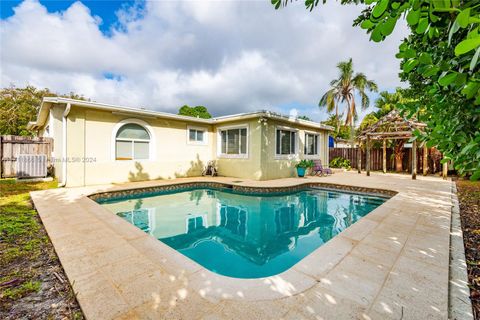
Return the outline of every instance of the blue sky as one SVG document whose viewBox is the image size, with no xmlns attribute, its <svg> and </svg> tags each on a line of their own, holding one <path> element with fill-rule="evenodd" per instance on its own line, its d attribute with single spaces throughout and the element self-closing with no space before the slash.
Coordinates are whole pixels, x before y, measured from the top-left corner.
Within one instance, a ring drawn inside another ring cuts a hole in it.
<svg viewBox="0 0 480 320">
<path fill-rule="evenodd" d="M 352 57 L 356 71 L 363 72 L 378 83 L 381 90 L 391 90 L 400 84 L 398 77 L 399 63 L 394 57 L 400 41 L 408 32 L 401 23 L 392 36 L 381 44 L 372 43 L 362 29 L 351 27 L 353 19 L 362 11 L 362 6 L 342 6 L 333 0 L 310 13 L 304 7 L 301 0 L 279 11 L 274 10 L 268 0 L 250 1 L 54 1 L 25 0 L 21 1 L 1 1 L 1 22 L 0 84 L 22 86 L 29 84 L 39 87 L 47 87 L 59 93 L 75 92 L 96 101 L 172 112 L 176 112 L 181 105 L 205 105 L 215 116 L 264 109 L 289 114 L 306 115 L 315 120 L 325 119 L 328 115 L 317 107 L 318 100 L 327 89 L 330 81 L 337 75 L 336 63 Z M 376 95 L 371 94 L 372 103 Z"/>
<path fill-rule="evenodd" d="M 132 6 L 135 1 L 130 0 L 126 1 L 120 0 L 106 0 L 102 1 L 98 0 L 85 0 L 81 2 L 90 9 L 91 14 L 102 18 L 102 23 L 98 26 L 104 33 L 108 34 L 110 27 L 114 24 L 118 22 L 116 11 L 126 6 Z M 67 10 L 75 1 L 66 1 L 52 0 L 50 1 L 38 1 L 51 13 Z M 14 14 L 14 7 L 18 6 L 23 0 L 17 0 L 13 1 L 7 0 L 2 0 L 0 3 L 0 18 L 3 19 L 10 17 Z"/>
</svg>

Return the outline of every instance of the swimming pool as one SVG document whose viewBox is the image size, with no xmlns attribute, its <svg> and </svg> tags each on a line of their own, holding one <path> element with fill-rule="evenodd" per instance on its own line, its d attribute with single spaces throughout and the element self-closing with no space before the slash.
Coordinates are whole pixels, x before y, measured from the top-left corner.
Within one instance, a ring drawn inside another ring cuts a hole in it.
<svg viewBox="0 0 480 320">
<path fill-rule="evenodd" d="M 386 201 L 386 197 L 316 188 L 311 188 L 283 194 L 243 194 L 227 189 L 200 187 L 161 193 L 97 201 L 112 212 L 213 272 L 226 276 L 238 278 L 257 278 L 271 276 L 287 270 L 329 240 Z"/>
</svg>

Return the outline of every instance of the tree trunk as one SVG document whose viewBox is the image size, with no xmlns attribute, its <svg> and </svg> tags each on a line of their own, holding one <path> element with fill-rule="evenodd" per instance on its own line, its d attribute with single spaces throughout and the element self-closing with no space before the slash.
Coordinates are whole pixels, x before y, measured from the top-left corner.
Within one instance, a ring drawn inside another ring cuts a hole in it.
<svg viewBox="0 0 480 320">
<path fill-rule="evenodd" d="M 340 121 L 338 113 L 338 100 L 336 103 L 336 130 L 337 136 L 338 136 L 340 124 Z"/>
<path fill-rule="evenodd" d="M 403 170 L 403 163 L 404 145 L 405 141 L 401 140 L 397 140 L 396 144 L 394 148 L 395 168 L 396 172 L 402 172 Z"/>
<path fill-rule="evenodd" d="M 422 166 L 423 174 L 425 177 L 428 173 L 428 149 L 426 145 L 426 142 L 424 142 L 423 149 L 423 157 Z"/>
<path fill-rule="evenodd" d="M 347 98 L 347 104 L 349 107 L 348 109 L 350 121 L 350 132 L 351 148 L 354 148 L 355 146 L 355 138 L 354 119 L 354 115 L 353 110 L 354 100 L 350 101 L 351 100 Z"/>
<path fill-rule="evenodd" d="M 351 128 L 351 134 L 350 132 L 351 138 L 351 148 L 355 148 L 355 132 L 353 123 L 352 121 Z"/>
</svg>

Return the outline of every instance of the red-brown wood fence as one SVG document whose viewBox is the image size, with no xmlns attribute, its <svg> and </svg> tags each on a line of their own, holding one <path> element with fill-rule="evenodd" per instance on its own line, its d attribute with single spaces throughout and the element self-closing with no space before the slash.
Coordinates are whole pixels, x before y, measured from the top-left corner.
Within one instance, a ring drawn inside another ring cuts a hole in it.
<svg viewBox="0 0 480 320">
<path fill-rule="evenodd" d="M 337 157 L 341 157 L 350 160 L 352 168 L 357 168 L 358 154 L 358 148 L 329 148 L 329 157 L 330 161 Z M 442 166 L 440 163 L 442 156 L 440 152 L 434 148 L 430 148 L 428 151 L 427 165 L 428 173 L 434 173 L 442 171 Z M 383 170 L 383 149 L 372 148 L 370 155 L 370 170 Z M 407 172 L 411 172 L 412 154 L 412 148 L 405 148 L 403 156 L 403 171 Z M 387 148 L 387 163 L 387 171 L 395 171 L 395 162 L 393 150 L 392 148 Z M 417 148 L 417 172 L 421 174 L 423 170 L 423 148 Z M 362 149 L 362 169 L 366 170 L 366 151 Z"/>
<path fill-rule="evenodd" d="M 51 166 L 51 156 L 53 149 L 53 138 L 39 137 L 30 137 L 7 135 L 0 136 L 0 178 L 16 177 L 16 162 L 19 154 L 45 154 L 47 157 L 47 165 Z"/>
</svg>

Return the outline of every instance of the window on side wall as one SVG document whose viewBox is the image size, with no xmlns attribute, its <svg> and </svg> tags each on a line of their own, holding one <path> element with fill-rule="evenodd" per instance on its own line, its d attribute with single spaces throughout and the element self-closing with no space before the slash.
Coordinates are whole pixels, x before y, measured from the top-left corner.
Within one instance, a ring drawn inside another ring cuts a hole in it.
<svg viewBox="0 0 480 320">
<path fill-rule="evenodd" d="M 296 154 L 296 135 L 297 135 L 296 131 L 284 129 L 276 129 L 276 155 L 280 156 L 285 155 L 292 155 Z"/>
<path fill-rule="evenodd" d="M 138 160 L 149 159 L 150 143 L 150 136 L 147 130 L 142 126 L 138 124 L 133 123 L 129 123 L 122 126 L 118 131 L 116 135 L 115 147 L 115 160 Z"/>
<path fill-rule="evenodd" d="M 219 129 L 220 147 L 220 155 L 226 157 L 247 157 L 248 142 L 247 139 L 247 128 Z"/>
<path fill-rule="evenodd" d="M 198 144 L 203 145 L 207 143 L 207 134 L 206 129 L 202 128 L 200 128 L 188 127 L 188 135 L 187 139 L 189 144 Z"/>
<path fill-rule="evenodd" d="M 318 155 L 318 138 L 319 138 L 318 134 L 314 134 L 306 133 L 305 136 L 305 143 L 304 154 L 306 155 L 315 156 L 313 155 Z"/>
</svg>

